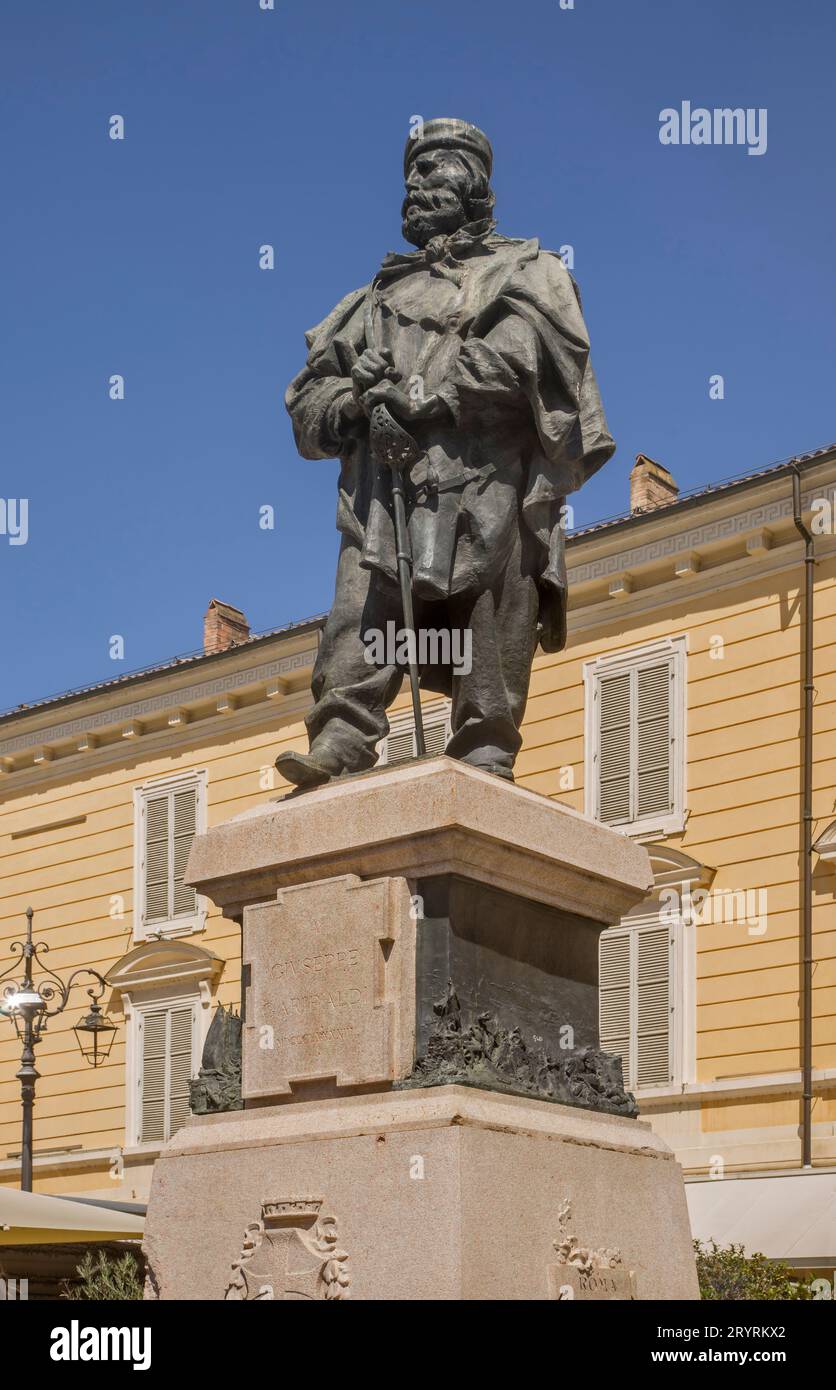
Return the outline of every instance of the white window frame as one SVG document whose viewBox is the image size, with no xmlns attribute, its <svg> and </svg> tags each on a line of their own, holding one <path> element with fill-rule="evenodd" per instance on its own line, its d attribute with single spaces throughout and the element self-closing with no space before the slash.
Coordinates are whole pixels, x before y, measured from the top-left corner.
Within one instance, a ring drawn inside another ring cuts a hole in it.
<svg viewBox="0 0 836 1390">
<path fill-rule="evenodd" d="M 161 792 L 175 791 L 194 786 L 196 793 L 196 834 L 205 832 L 207 825 L 207 794 L 208 774 L 205 768 L 150 779 L 134 789 L 134 885 L 133 940 L 139 942 L 158 937 L 162 940 L 204 931 L 207 912 L 207 901 L 201 894 L 196 894 L 196 910 L 194 914 L 145 925 L 145 822 L 147 800 Z"/>
<path fill-rule="evenodd" d="M 389 734 L 377 745 L 378 759 L 378 766 L 388 765 L 388 738 L 412 730 L 414 736 L 415 724 L 412 708 L 391 715 Z M 436 721 L 439 715 L 443 713 L 445 718 L 445 743 L 449 742 L 451 735 L 451 703 L 446 697 L 439 700 L 422 704 L 422 715 L 425 723 L 429 720 Z M 402 765 L 397 763 L 392 766 Z"/>
<path fill-rule="evenodd" d="M 200 1068 L 204 1044 L 210 1020 L 200 993 L 190 987 L 180 992 L 157 995 L 149 994 L 140 999 L 135 996 L 127 997 L 126 1082 L 126 1144 L 131 1150 L 156 1151 L 168 1140 L 143 1141 L 141 1137 L 143 1062 L 143 1038 L 144 1014 L 162 1009 L 181 1008 L 192 1005 L 192 1058 L 191 1075 L 195 1078 Z"/>
<path fill-rule="evenodd" d="M 638 1101 L 672 1089 L 678 1090 L 696 1079 L 696 1027 L 695 1004 L 696 954 L 694 925 L 685 921 L 681 914 L 658 908 L 645 912 L 635 912 L 601 935 L 623 935 L 638 928 L 668 928 L 670 939 L 669 972 L 669 998 L 672 1017 L 669 1032 L 670 1063 L 671 1079 L 648 1086 L 630 1088 Z M 631 1067 L 635 1073 L 637 1034 L 630 1029 Z"/>
<path fill-rule="evenodd" d="M 672 811 L 664 815 L 643 817 L 630 822 L 620 822 L 609 827 L 640 839 L 657 839 L 661 836 L 679 833 L 684 829 L 687 817 L 686 804 L 687 732 L 687 635 L 679 635 L 586 662 L 583 667 L 585 695 L 585 768 L 584 772 L 585 814 L 598 821 L 600 809 L 599 757 L 600 685 L 601 677 L 621 674 L 645 667 L 655 666 L 667 659 L 671 664 L 673 672 L 671 707 L 671 735 Z"/>
</svg>

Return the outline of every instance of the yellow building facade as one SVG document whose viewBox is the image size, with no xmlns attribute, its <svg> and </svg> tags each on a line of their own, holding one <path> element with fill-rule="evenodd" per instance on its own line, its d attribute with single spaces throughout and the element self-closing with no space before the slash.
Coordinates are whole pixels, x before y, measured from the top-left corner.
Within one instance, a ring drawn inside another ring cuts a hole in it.
<svg viewBox="0 0 836 1390">
<path fill-rule="evenodd" d="M 631 513 L 569 536 L 570 640 L 564 653 L 536 658 L 517 769 L 518 784 L 594 816 L 647 844 L 657 884 L 653 896 L 601 938 L 601 1035 L 606 1049 L 619 1052 L 644 1117 L 665 1136 L 685 1168 L 694 1231 L 815 1267 L 836 1257 L 836 1229 L 813 1215 L 836 1203 L 836 914 L 836 446 L 682 499 L 666 471 L 641 456 L 634 471 Z M 48 964 L 62 977 L 87 964 L 108 976 L 107 1007 L 119 1030 L 108 1063 L 93 1070 L 81 1058 L 72 1029 L 87 999 L 81 988 L 39 1044 L 35 1121 L 35 1189 L 42 1192 L 141 1203 L 147 1199 L 154 1158 L 188 1112 L 188 1090 L 215 1007 L 240 1002 L 240 929 L 182 883 L 192 835 L 283 792 L 272 762 L 280 746 L 306 748 L 303 723 L 321 618 L 251 638 L 239 613 L 213 602 L 203 652 L 0 716 L 0 971 L 11 963 L 10 944 L 24 934 L 26 907 L 35 909 L 35 939 L 49 944 Z M 804 542 L 793 517 L 793 473 L 799 477 L 803 521 L 813 537 L 812 895 L 811 1050 L 804 1049 Z M 20 1148 L 19 1044 L 10 1021 L 0 1018 L 0 1183 L 18 1185 Z M 397 761 L 413 749 L 407 697 L 401 694 L 382 757 Z M 443 746 L 446 708 L 437 700 L 427 707 L 431 749 Z M 811 1165 L 803 1167 L 806 1074 Z"/>
</svg>

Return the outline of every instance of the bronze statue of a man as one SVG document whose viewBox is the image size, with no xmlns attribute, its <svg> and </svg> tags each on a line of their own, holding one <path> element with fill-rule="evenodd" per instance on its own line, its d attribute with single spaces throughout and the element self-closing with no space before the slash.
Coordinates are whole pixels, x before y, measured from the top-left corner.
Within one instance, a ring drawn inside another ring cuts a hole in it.
<svg viewBox="0 0 836 1390">
<path fill-rule="evenodd" d="M 589 356 L 589 342 L 576 285 L 559 257 L 532 240 L 505 237 L 494 230 L 491 145 L 480 129 L 457 119 L 436 119 L 413 132 L 406 145 L 403 235 L 418 250 L 387 255 L 371 284 L 348 295 L 307 337 L 309 359 L 285 396 L 299 451 L 306 459 L 341 458 L 337 521 L 342 537 L 334 603 L 327 621 L 312 680 L 315 705 L 308 718 L 309 753 L 280 753 L 276 765 L 285 778 L 301 787 L 372 767 L 389 728 L 386 710 L 400 689 L 406 668 L 395 652 L 371 641 L 404 622 L 393 511 L 393 473 L 376 447 L 369 421 L 382 404 L 409 447 L 410 464 L 401 470 L 416 631 L 468 635 L 468 659 L 455 666 L 426 658 L 420 668 L 421 687 L 452 697 L 449 755 L 512 780 L 532 662 L 539 641 L 545 651 L 561 650 L 566 638 L 565 499 L 614 453 Z"/>
</svg>

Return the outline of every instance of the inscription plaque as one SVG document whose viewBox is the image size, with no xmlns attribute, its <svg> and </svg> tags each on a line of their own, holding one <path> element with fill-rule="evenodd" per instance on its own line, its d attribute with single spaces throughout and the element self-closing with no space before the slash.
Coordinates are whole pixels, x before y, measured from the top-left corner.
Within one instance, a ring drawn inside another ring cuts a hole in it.
<svg viewBox="0 0 836 1390">
<path fill-rule="evenodd" d="M 244 963 L 250 967 L 250 985 L 247 989 L 243 1049 L 243 1097 L 262 1098 L 290 1093 L 295 1085 L 332 1079 L 337 1088 L 391 1081 L 411 1066 L 414 1040 L 414 931 L 409 890 L 405 879 L 387 878 L 365 881 L 350 875 L 281 890 L 275 902 L 248 908 L 244 915 Z"/>
</svg>

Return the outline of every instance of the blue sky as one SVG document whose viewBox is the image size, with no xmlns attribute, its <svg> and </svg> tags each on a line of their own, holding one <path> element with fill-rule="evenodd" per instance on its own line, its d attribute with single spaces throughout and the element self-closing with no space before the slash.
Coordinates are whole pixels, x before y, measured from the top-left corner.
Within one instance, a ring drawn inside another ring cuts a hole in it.
<svg viewBox="0 0 836 1390">
<path fill-rule="evenodd" d="M 281 397 L 304 358 L 303 334 L 347 291 L 370 280 L 386 250 L 400 248 L 401 156 L 411 116 L 457 115 L 480 124 L 493 139 L 499 230 L 573 248 L 602 394 L 618 454 L 573 502 L 579 526 L 627 509 L 627 473 L 638 450 L 663 461 L 687 490 L 820 446 L 834 438 L 834 217 L 832 64 L 836 10 L 830 0 L 579 0 L 567 11 L 555 0 L 354 0 L 277 0 L 271 12 L 254 0 L 6 1 L 0 26 L 0 110 L 4 148 L 2 232 L 6 358 L 0 419 L 0 497 L 29 499 L 29 541 L 15 547 L 0 533 L 1 708 L 128 671 L 201 645 L 201 617 L 212 595 L 240 605 L 258 631 L 328 609 L 333 591 L 336 463 L 298 460 Z M 664 147 L 659 142 L 659 112 L 688 100 L 694 105 L 768 109 L 768 152 L 753 158 L 742 146 Z M 276 246 L 275 270 L 258 269 L 258 246 Z M 108 379 L 125 376 L 125 400 L 109 400 Z M 709 400 L 709 376 L 724 376 L 725 400 Z M 125 117 L 125 141 L 108 138 L 111 115 Z M 275 530 L 259 529 L 259 507 L 275 507 Z M 111 635 L 125 637 L 124 661 L 109 659 Z"/>
</svg>

